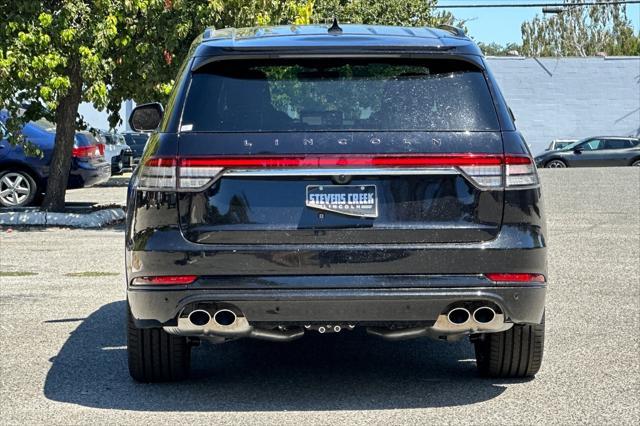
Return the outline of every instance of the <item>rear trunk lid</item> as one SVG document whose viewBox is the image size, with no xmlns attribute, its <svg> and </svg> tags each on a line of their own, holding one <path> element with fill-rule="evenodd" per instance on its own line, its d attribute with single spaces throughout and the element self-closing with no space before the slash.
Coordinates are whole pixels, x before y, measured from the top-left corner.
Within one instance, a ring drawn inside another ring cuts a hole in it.
<svg viewBox="0 0 640 426">
<path fill-rule="evenodd" d="M 503 146 L 496 113 L 483 72 L 466 62 L 450 60 L 418 61 L 414 60 L 294 59 L 274 61 L 238 61 L 210 65 L 192 74 L 179 135 L 176 183 L 181 190 L 178 199 L 181 229 L 188 240 L 204 244 L 373 244 L 450 243 L 484 241 L 494 238 L 500 229 L 503 205 Z"/>
</svg>

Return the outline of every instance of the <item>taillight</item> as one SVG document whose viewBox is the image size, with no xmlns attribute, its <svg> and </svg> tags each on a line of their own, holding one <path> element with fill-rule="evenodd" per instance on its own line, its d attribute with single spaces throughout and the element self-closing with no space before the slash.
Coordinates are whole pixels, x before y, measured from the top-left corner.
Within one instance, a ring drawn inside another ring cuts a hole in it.
<svg viewBox="0 0 640 426">
<path fill-rule="evenodd" d="M 100 143 L 96 144 L 97 148 L 98 148 L 99 152 L 100 155 L 104 155 L 105 149 L 105 145 Z"/>
<path fill-rule="evenodd" d="M 506 188 L 517 188 L 522 187 L 535 186 L 539 184 L 536 168 L 530 157 L 526 156 L 505 156 L 505 164 Z"/>
<path fill-rule="evenodd" d="M 135 278 L 133 282 L 134 285 L 187 285 L 193 283 L 198 277 L 195 275 L 178 275 L 176 276 L 152 276 Z"/>
<path fill-rule="evenodd" d="M 206 187 L 224 172 L 228 170 L 240 171 L 250 169 L 311 169 L 316 170 L 326 168 L 407 168 L 416 169 L 427 168 L 459 170 L 475 185 L 481 188 L 494 189 L 537 185 L 537 176 L 535 167 L 528 156 L 506 156 L 490 154 L 466 154 L 393 155 L 363 155 L 257 156 L 240 157 L 236 156 L 221 157 L 167 158 L 151 158 L 147 160 L 139 175 L 138 189 L 149 190 L 199 191 Z"/>
<path fill-rule="evenodd" d="M 94 145 L 90 145 L 86 146 L 74 147 L 72 151 L 72 156 L 78 158 L 91 158 L 100 155 L 100 152 L 98 147 Z"/>
<path fill-rule="evenodd" d="M 541 274 L 529 273 L 486 273 L 485 276 L 492 281 L 497 282 L 530 282 L 543 283 L 546 281 L 545 276 Z"/>
</svg>

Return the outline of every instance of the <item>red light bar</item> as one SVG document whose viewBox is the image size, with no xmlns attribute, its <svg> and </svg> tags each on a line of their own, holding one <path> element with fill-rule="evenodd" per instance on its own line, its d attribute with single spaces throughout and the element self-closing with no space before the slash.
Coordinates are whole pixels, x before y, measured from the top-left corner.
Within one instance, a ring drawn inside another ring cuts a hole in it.
<svg viewBox="0 0 640 426">
<path fill-rule="evenodd" d="M 312 155 L 296 156 L 267 156 L 183 158 L 179 160 L 179 167 L 212 167 L 235 168 L 262 168 L 295 167 L 362 167 L 368 166 L 387 167 L 457 166 L 474 165 L 503 165 L 503 155 L 465 154 L 430 154 L 428 155 L 328 155 L 316 156 Z"/>
<path fill-rule="evenodd" d="M 90 158 L 96 156 L 96 149 L 98 153 L 99 151 L 100 153 L 99 148 L 94 145 L 87 145 L 89 146 L 73 147 L 72 152 L 72 157 L 81 158 Z"/>
<path fill-rule="evenodd" d="M 517 164 L 531 164 L 532 162 L 529 156 L 520 156 L 508 155 L 504 157 L 505 163 L 506 164 L 514 165 Z"/>
<path fill-rule="evenodd" d="M 175 276 L 157 276 L 141 277 L 133 279 L 133 284 L 144 285 L 144 284 L 161 285 L 185 285 L 193 283 L 198 277 L 195 275 L 179 275 Z"/>
<path fill-rule="evenodd" d="M 176 166 L 177 162 L 177 161 L 174 157 L 171 157 L 167 158 L 152 158 L 148 159 L 145 163 L 145 165 L 149 166 L 162 167 L 171 167 Z"/>
<path fill-rule="evenodd" d="M 492 281 L 497 282 L 537 282 L 542 283 L 546 282 L 545 276 L 541 274 L 527 273 L 486 273 L 485 276 Z"/>
</svg>

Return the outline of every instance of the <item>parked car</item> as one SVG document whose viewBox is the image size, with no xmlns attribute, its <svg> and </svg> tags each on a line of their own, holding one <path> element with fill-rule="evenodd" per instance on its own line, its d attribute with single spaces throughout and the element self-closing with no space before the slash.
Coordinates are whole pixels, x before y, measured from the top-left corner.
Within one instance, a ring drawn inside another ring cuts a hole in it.
<svg viewBox="0 0 640 426">
<path fill-rule="evenodd" d="M 149 137 L 148 133 L 132 132 L 127 132 L 122 134 L 123 135 L 127 144 L 131 149 L 133 154 L 133 164 L 138 164 L 143 152 Z"/>
<path fill-rule="evenodd" d="M 551 142 L 549 146 L 544 150 L 546 151 L 552 151 L 561 149 L 577 141 L 577 139 L 556 139 Z"/>
<path fill-rule="evenodd" d="M 126 142 L 124 136 L 118 133 L 100 132 L 99 136 L 105 144 L 104 156 L 106 161 L 111 165 L 111 174 L 113 175 L 122 174 L 124 170 L 131 170 L 133 165 L 133 152 Z"/>
<path fill-rule="evenodd" d="M 176 380 L 188 375 L 191 346 L 198 341 L 222 342 L 243 337 L 286 342 L 310 333 L 336 333 L 361 327 L 374 335 L 393 340 L 425 336 L 451 341 L 470 336 L 481 374 L 498 377 L 534 376 L 542 364 L 546 281 L 546 239 L 538 176 L 533 160 L 478 47 L 461 30 L 353 25 L 337 26 L 321 25 L 206 31 L 193 48 L 165 111 L 159 104 L 137 105 L 128 121 L 136 131 L 154 131 L 127 192 L 126 261 L 129 371 L 134 379 L 146 382 Z"/>
<path fill-rule="evenodd" d="M 560 150 L 547 152 L 536 157 L 535 161 L 538 167 L 556 168 L 577 167 L 627 166 L 640 166 L 640 139 L 629 137 L 616 137 L 603 136 L 587 138 L 569 145 Z"/>
<path fill-rule="evenodd" d="M 4 207 L 20 207 L 39 202 L 46 186 L 55 138 L 55 126 L 45 120 L 27 123 L 21 130 L 27 141 L 34 145 L 42 151 L 43 157 L 30 156 L 26 155 L 22 146 L 12 146 L 8 140 L 8 134 L 4 125 L 0 122 L 0 130 L 2 137 L 0 144 L 0 205 Z M 73 150 L 71 168 L 68 183 L 68 189 L 80 188 L 98 184 L 110 179 L 110 167 L 101 154 L 95 137 L 90 132 L 77 132 Z"/>
</svg>

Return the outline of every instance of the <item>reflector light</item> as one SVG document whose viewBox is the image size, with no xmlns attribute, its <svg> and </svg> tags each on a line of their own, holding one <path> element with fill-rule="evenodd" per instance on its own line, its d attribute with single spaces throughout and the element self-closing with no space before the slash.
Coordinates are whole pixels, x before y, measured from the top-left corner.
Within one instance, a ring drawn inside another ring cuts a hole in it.
<svg viewBox="0 0 640 426">
<path fill-rule="evenodd" d="M 193 283 L 197 279 L 197 275 L 180 275 L 176 276 L 159 276 L 141 277 L 133 279 L 133 284 L 142 285 L 146 284 L 159 285 L 185 285 Z"/>
<path fill-rule="evenodd" d="M 535 282 L 542 283 L 546 282 L 545 276 L 541 274 L 527 273 L 486 273 L 485 276 L 492 281 L 497 282 Z"/>
<path fill-rule="evenodd" d="M 458 169 L 473 183 L 478 187 L 490 189 L 531 186 L 538 184 L 537 173 L 534 165 L 528 156 L 506 156 L 494 154 L 453 153 L 455 154 L 381 155 L 304 155 L 282 156 L 236 156 L 218 157 L 170 158 L 152 158 L 146 161 L 139 176 L 138 188 L 144 190 L 198 191 L 203 189 L 228 169 L 238 170 L 249 169 L 300 168 L 320 169 L 325 168 L 373 167 L 402 168 L 437 168 Z"/>
</svg>

